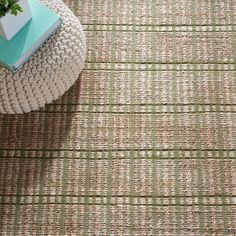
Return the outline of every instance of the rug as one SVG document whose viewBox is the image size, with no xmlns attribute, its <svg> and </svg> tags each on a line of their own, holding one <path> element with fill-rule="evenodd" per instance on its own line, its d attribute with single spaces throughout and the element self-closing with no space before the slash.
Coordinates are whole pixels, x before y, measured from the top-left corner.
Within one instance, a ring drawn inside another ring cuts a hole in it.
<svg viewBox="0 0 236 236">
<path fill-rule="evenodd" d="M 88 48 L 85 68 L 77 82 L 62 98 L 40 110 L 23 115 L 0 115 L 0 235 L 141 235 L 236 235 L 236 57 L 236 0 L 64 0 L 80 19 L 86 32 Z"/>
</svg>

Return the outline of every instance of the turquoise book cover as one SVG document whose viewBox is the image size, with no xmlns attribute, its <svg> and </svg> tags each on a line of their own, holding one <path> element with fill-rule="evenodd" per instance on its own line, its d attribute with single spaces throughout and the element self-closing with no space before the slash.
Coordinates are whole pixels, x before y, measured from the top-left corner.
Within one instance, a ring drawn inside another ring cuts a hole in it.
<svg viewBox="0 0 236 236">
<path fill-rule="evenodd" d="M 29 1 L 32 14 L 32 18 L 13 38 L 9 41 L 1 37 L 0 38 L 0 64 L 1 64 L 14 72 L 26 62 L 35 52 L 61 25 L 61 21 L 60 16 L 55 13 L 49 9 L 45 6 L 35 0 L 31 0 Z"/>
</svg>

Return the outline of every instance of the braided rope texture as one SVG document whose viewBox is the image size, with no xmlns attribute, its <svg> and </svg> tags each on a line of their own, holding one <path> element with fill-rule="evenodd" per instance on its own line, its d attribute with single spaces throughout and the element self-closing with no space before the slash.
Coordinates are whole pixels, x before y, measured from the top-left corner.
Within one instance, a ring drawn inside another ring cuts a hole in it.
<svg viewBox="0 0 236 236">
<path fill-rule="evenodd" d="M 21 115 L 0 115 L 0 235 L 64 235 L 163 236 L 167 235 L 196 236 L 211 236 L 236 235 L 236 0 L 64 0 L 82 23 L 87 39 L 87 56 L 85 66 L 80 77 L 65 95 L 40 110 Z"/>
<path fill-rule="evenodd" d="M 80 22 L 63 2 L 59 0 L 43 0 L 42 2 L 60 15 L 62 18 L 63 23 L 61 29 L 46 42 L 43 46 L 17 73 L 13 74 L 4 68 L 0 68 L 0 113 L 6 113 L 10 114 L 30 112 L 30 111 L 37 110 L 47 104 L 52 102 L 65 93 L 73 84 L 77 79 L 84 65 L 86 49 L 85 40 L 85 36 Z"/>
</svg>

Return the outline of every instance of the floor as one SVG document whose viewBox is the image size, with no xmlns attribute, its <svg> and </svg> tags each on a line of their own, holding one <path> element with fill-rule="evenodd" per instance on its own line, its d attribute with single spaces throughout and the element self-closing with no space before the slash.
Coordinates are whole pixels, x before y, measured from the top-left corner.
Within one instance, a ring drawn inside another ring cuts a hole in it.
<svg viewBox="0 0 236 236">
<path fill-rule="evenodd" d="M 236 59 L 236 0 L 65 0 L 65 2 L 79 18 L 86 32 L 88 50 L 85 68 L 74 86 L 63 97 L 39 111 L 17 116 L 0 115 L 0 235 L 138 235 L 236 235 Z"/>
</svg>

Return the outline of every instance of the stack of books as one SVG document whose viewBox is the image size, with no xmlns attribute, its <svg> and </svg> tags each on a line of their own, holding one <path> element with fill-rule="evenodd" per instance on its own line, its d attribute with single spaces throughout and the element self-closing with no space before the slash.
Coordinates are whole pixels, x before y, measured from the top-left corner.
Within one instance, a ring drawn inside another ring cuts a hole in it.
<svg viewBox="0 0 236 236">
<path fill-rule="evenodd" d="M 61 25 L 61 17 L 40 3 L 36 0 L 30 0 L 29 2 L 32 15 L 32 19 L 9 41 L 5 39 L 0 36 L 0 64 L 15 73 L 42 45 Z"/>
</svg>

